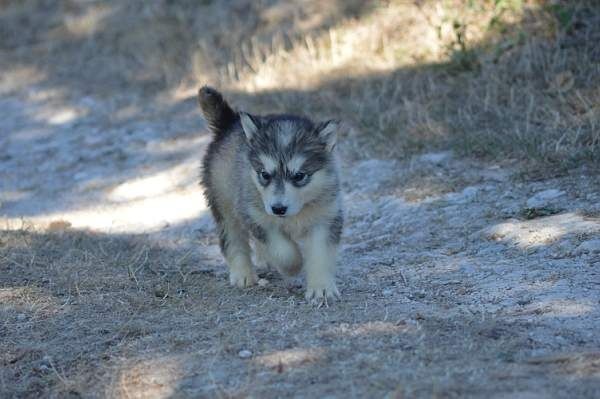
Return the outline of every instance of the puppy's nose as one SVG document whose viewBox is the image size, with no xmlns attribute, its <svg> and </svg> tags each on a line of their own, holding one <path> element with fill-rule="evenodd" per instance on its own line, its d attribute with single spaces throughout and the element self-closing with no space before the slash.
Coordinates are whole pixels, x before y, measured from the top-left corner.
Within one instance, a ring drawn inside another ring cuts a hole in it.
<svg viewBox="0 0 600 399">
<path fill-rule="evenodd" d="M 287 210 L 287 206 L 284 206 L 280 204 L 276 204 L 271 207 L 274 214 L 278 216 L 283 216 L 286 214 Z"/>
</svg>

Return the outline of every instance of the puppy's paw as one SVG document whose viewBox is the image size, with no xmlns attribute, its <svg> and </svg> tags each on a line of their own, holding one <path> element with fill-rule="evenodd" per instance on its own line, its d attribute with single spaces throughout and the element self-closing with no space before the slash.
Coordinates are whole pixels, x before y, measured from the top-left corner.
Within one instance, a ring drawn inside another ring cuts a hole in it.
<svg viewBox="0 0 600 399">
<path fill-rule="evenodd" d="M 319 307 L 324 306 L 322 305 L 328 306 L 329 302 L 332 302 L 341 298 L 339 291 L 336 286 L 335 282 L 332 280 L 330 281 L 325 281 L 316 283 L 308 284 L 305 296 L 306 300 L 312 304 Z"/>
<path fill-rule="evenodd" d="M 231 285 L 239 288 L 243 288 L 252 286 L 256 284 L 258 280 L 256 273 L 251 269 L 241 269 L 239 270 L 230 270 L 229 279 Z"/>
</svg>

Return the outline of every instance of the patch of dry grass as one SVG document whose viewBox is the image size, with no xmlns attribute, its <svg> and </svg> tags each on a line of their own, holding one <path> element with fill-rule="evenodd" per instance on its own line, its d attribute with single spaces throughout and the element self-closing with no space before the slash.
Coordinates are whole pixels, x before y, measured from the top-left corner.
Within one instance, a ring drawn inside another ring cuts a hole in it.
<svg viewBox="0 0 600 399">
<path fill-rule="evenodd" d="M 253 288 L 243 292 L 229 287 L 223 275 L 216 279 L 214 268 L 203 269 L 201 259 L 149 244 L 143 237 L 108 235 L 71 231 L 48 233 L 23 230 L 0 232 L 0 397 L 245 397 L 250 394 L 261 397 L 280 397 L 290 394 L 290 388 L 305 396 L 338 395 L 342 393 L 355 397 L 381 397 L 389 395 L 425 397 L 438 396 L 449 397 L 480 396 L 529 388 L 534 384 L 544 384 L 545 393 L 554 389 L 584 398 L 597 386 L 597 382 L 572 379 L 571 374 L 596 376 L 596 357 L 577 359 L 567 381 L 557 377 L 533 382 L 553 364 L 522 364 L 514 359 L 527 353 L 531 345 L 526 321 L 506 321 L 478 312 L 442 316 L 433 312 L 417 313 L 375 294 L 381 279 L 352 288 L 356 293 L 327 311 L 317 311 L 303 303 L 301 290 L 285 288 L 276 281 L 267 288 Z M 447 313 L 453 288 L 432 285 L 422 299 L 432 309 L 442 306 Z M 414 281 L 406 289 L 421 289 L 423 282 Z M 251 349 L 251 359 L 240 357 L 240 351 Z"/>
<path fill-rule="evenodd" d="M 0 232 L 0 334 L 2 338 L 0 345 L 0 391 L 4 397 L 48 396 L 51 392 L 59 397 L 77 397 L 80 389 L 88 389 L 102 379 L 110 379 L 120 368 L 131 348 L 129 343 L 156 335 L 155 321 L 165 318 L 165 306 L 179 308 L 188 295 L 185 285 L 203 273 L 187 271 L 191 261 L 196 267 L 198 260 L 181 251 L 175 253 L 151 245 L 142 238 L 111 236 L 89 233 L 65 231 L 47 234 L 25 230 Z M 176 334 L 180 341 L 190 339 L 189 335 Z M 172 344 L 177 345 L 176 336 L 167 334 L 172 338 Z M 110 393 L 98 391 L 94 395 L 101 396 Z M 179 312 L 177 319 L 187 312 Z"/>
<path fill-rule="evenodd" d="M 489 2 L 409 2 L 391 2 L 373 8 L 359 19 L 346 19 L 322 33 L 302 36 L 286 48 L 282 46 L 271 52 L 244 50 L 243 62 L 228 66 L 219 77 L 220 84 L 239 97 L 243 105 L 260 111 L 283 110 L 342 117 L 358 130 L 360 140 L 377 153 L 395 157 L 430 147 L 450 147 L 465 155 L 540 161 L 571 167 L 575 161 L 598 159 L 599 133 L 600 73 L 598 48 L 594 43 L 600 35 L 600 8 L 589 2 L 498 2 L 502 7 Z"/>
<path fill-rule="evenodd" d="M 314 1 L 296 2 L 239 0 L 227 2 L 205 0 L 173 2 L 62 2 L 51 10 L 31 1 L 20 2 L 8 1 L 2 10 L 3 37 L 0 47 L 22 64 L 41 62 L 39 66 L 49 79 L 61 79 L 61 85 L 107 94 L 116 87 L 142 87 L 153 92 L 168 88 L 191 95 L 199 84 L 208 83 L 221 87 L 241 106 L 256 112 L 299 112 L 324 117 L 335 116 L 344 120 L 359 134 L 361 153 L 372 151 L 397 158 L 427 148 L 449 147 L 465 155 L 538 162 L 564 167 L 588 160 L 597 161 L 600 138 L 600 49 L 600 8 L 595 1 L 506 0 L 496 1 Z M 17 34 L 22 17 L 34 22 L 26 35 Z"/>
</svg>

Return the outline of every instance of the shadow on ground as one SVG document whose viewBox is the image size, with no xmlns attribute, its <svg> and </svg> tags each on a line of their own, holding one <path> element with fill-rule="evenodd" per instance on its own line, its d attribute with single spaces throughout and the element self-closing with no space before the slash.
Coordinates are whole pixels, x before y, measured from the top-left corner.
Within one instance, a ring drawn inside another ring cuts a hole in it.
<svg viewBox="0 0 600 399">
<path fill-rule="evenodd" d="M 599 354 L 585 344 L 565 343 L 562 351 L 539 352 L 549 344 L 538 341 L 539 330 L 553 328 L 558 335 L 569 330 L 553 327 L 578 316 L 552 316 L 543 321 L 529 321 L 527 316 L 505 317 L 525 307 L 517 305 L 503 316 L 460 308 L 461 295 L 450 294 L 455 289 L 469 289 L 465 285 L 420 281 L 414 276 L 418 270 L 405 271 L 412 285 L 404 285 L 397 274 L 387 276 L 385 285 L 375 274 L 393 270 L 376 264 L 342 284 L 345 300 L 330 309 L 316 310 L 303 304 L 301 288 L 271 279 L 270 286 L 240 291 L 227 286 L 223 266 L 202 258 L 202 254 L 172 250 L 148 243 L 143 237 L 107 235 L 71 231 L 45 234 L 6 230 L 0 234 L 0 303 L 2 315 L 2 393 L 7 396 L 183 397 L 255 395 L 274 398 L 292 391 L 301 396 L 335 395 L 344 392 L 353 396 L 407 395 L 459 397 L 521 392 L 553 396 L 590 397 L 600 386 Z M 383 284 L 414 300 L 404 304 L 378 290 Z M 364 281 L 355 285 L 354 277 Z M 426 285 L 428 293 L 419 294 Z"/>
</svg>

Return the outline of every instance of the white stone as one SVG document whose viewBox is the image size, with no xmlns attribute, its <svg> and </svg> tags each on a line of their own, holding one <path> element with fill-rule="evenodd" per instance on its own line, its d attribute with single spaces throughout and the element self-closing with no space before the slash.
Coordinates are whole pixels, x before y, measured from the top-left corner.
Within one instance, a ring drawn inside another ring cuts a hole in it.
<svg viewBox="0 0 600 399">
<path fill-rule="evenodd" d="M 248 350 L 242 350 L 238 352 L 238 356 L 243 359 L 246 359 L 252 357 L 252 352 Z"/>
</svg>

